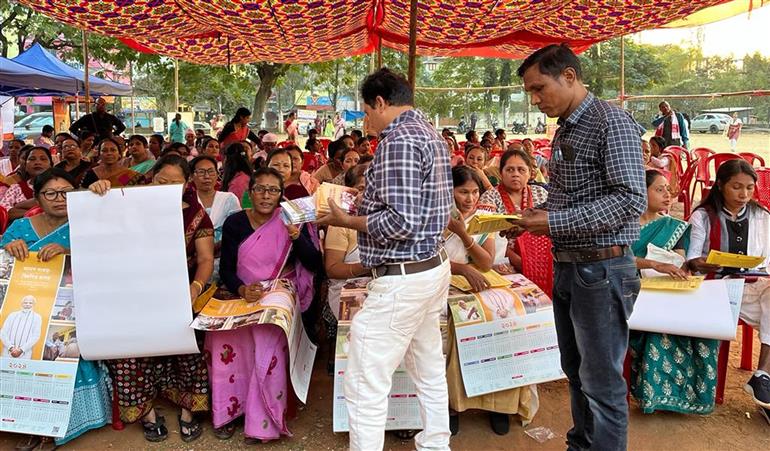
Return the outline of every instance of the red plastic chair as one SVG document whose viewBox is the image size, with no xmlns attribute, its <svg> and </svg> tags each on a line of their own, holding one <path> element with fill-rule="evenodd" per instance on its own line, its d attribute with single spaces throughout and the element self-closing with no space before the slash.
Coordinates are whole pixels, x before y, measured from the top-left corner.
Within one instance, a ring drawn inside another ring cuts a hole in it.
<svg viewBox="0 0 770 451">
<path fill-rule="evenodd" d="M 750 152 L 742 152 L 737 154 L 751 165 L 754 166 L 754 162 L 758 162 L 760 167 L 765 167 L 765 163 L 764 159 L 760 156 L 754 153 Z"/>
<path fill-rule="evenodd" d="M 766 168 L 757 168 L 756 171 L 758 178 L 754 192 L 754 197 L 758 202 L 768 208 L 770 208 L 770 168 Z"/>
<path fill-rule="evenodd" d="M 293 141 L 290 141 L 286 140 L 288 141 L 283 141 L 278 143 L 277 146 L 279 148 L 283 148 L 291 146 L 297 144 Z"/>
<path fill-rule="evenodd" d="M 679 185 L 678 190 L 675 194 L 679 202 L 683 203 L 684 217 L 685 220 L 689 219 L 691 213 L 693 200 L 692 195 L 691 188 L 696 170 L 697 170 L 697 164 L 691 164 L 679 179 Z"/>
<path fill-rule="evenodd" d="M 717 370 L 717 385 L 715 402 L 718 404 L 723 404 L 726 381 L 727 366 L 729 358 L 730 341 L 722 341 L 720 345 L 719 352 Z M 742 344 L 740 369 L 749 371 L 753 369 L 752 361 L 753 341 L 753 328 L 745 323 L 740 319 L 738 323 L 742 328 Z"/>
<path fill-rule="evenodd" d="M 719 168 L 724 162 L 731 160 L 738 159 L 742 159 L 739 155 L 730 153 L 716 153 L 706 158 L 705 162 L 703 164 L 705 168 L 707 180 L 704 187 L 703 185 L 702 188 L 701 195 L 703 199 L 704 193 L 704 188 L 710 188 L 714 182 L 711 178 L 711 174 L 710 169 L 713 161 L 715 175 Z"/>
<path fill-rule="evenodd" d="M 550 147 L 551 143 L 550 139 L 544 138 L 539 138 L 534 140 L 533 141 L 533 142 L 536 148 L 546 147 Z"/>
<path fill-rule="evenodd" d="M 325 151 L 328 150 L 328 147 L 332 140 L 327 138 L 319 138 L 318 140 L 322 145 L 322 146 Z"/>
<path fill-rule="evenodd" d="M 668 152 L 676 156 L 676 158 L 680 161 L 680 166 L 685 167 L 689 167 L 692 161 L 692 156 L 688 150 L 681 146 L 677 146 L 673 145 L 665 148 L 662 152 Z M 681 164 L 682 161 L 684 161 L 685 165 Z"/>
<path fill-rule="evenodd" d="M 699 183 L 702 189 L 707 186 L 710 179 L 709 174 L 709 170 L 706 164 L 706 159 L 710 156 L 715 154 L 715 151 L 705 148 L 697 148 L 691 151 L 691 153 L 693 159 L 693 163 L 697 165 L 695 176 L 694 184 L 693 184 L 691 197 L 692 199 Z"/>
<path fill-rule="evenodd" d="M 553 283 L 553 258 L 551 252 L 552 244 L 550 238 L 546 236 L 537 236 L 526 232 L 517 238 L 517 245 L 522 264 L 522 274 L 527 278 L 538 286 L 550 298 L 552 297 Z"/>
<path fill-rule="evenodd" d="M 7 227 L 8 223 L 8 213 L 6 209 L 4 207 L 0 206 L 0 234 L 4 233 Z"/>
</svg>

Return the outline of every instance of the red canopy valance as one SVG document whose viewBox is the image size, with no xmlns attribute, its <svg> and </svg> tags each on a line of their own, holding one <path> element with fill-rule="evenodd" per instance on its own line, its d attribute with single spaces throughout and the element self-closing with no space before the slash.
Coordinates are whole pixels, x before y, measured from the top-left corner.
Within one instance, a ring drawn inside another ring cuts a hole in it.
<svg viewBox="0 0 770 451">
<path fill-rule="evenodd" d="M 232 64 L 262 61 L 281 63 L 304 63 L 328 60 L 372 52 L 380 44 L 401 51 L 408 50 L 409 30 L 409 0 L 30 0 L 19 1 L 59 21 L 94 32 L 116 37 L 137 50 L 156 53 L 201 64 Z M 582 50 L 595 43 L 613 37 L 662 26 L 706 7 L 724 3 L 729 0 L 681 1 L 677 0 L 470 0 L 428 1 L 418 0 L 417 51 L 419 55 L 519 58 L 546 44 L 568 42 L 577 50 Z"/>
</svg>

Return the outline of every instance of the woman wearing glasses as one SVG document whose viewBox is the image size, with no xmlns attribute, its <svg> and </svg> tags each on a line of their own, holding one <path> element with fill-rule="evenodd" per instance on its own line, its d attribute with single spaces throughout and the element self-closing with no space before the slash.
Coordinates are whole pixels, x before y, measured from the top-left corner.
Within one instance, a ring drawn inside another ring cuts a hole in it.
<svg viewBox="0 0 770 451">
<path fill-rule="evenodd" d="M 222 235 L 222 227 L 226 219 L 232 214 L 242 209 L 238 198 L 231 192 L 215 191 L 218 174 L 215 157 L 205 155 L 194 158 L 190 163 L 192 174 L 192 181 L 196 188 L 198 200 L 204 208 L 212 221 L 214 229 L 214 271 L 212 277 L 212 281 L 218 281 L 219 258 Z"/>
<path fill-rule="evenodd" d="M 291 392 L 287 385 L 289 360 L 285 332 L 273 324 L 261 324 L 225 331 L 206 332 L 206 351 L 212 356 L 209 369 L 212 400 L 212 415 L 216 437 L 228 440 L 234 433 L 234 420 L 242 415 L 246 418 L 244 432 L 248 444 L 272 440 L 289 435 L 286 415 L 288 398 Z M 308 269 L 321 267 L 323 263 L 317 240 L 308 227 L 299 228 L 282 223 L 279 205 L 283 194 L 283 181 L 280 173 L 272 168 L 258 168 L 249 184 L 252 207 L 232 215 L 226 219 L 223 227 L 220 275 L 227 289 L 249 302 L 259 302 L 263 295 L 263 288 L 260 282 L 281 278 L 293 281 L 301 310 L 306 311 L 313 298 L 313 275 Z"/>
<path fill-rule="evenodd" d="M 39 175 L 34 182 L 34 197 L 43 212 L 34 216 L 19 218 L 12 223 L 3 236 L 0 245 L 15 258 L 21 260 L 28 258 L 30 252 L 38 252 L 38 258 L 43 261 L 48 261 L 54 257 L 69 252 L 70 243 L 66 196 L 75 189 L 76 184 L 72 176 L 60 168 L 52 168 Z M 69 426 L 65 436 L 55 441 L 55 445 L 62 445 L 89 430 L 101 427 L 107 423 L 111 415 L 111 390 L 107 369 L 99 362 L 81 360 L 78 365 Z M 15 449 L 51 449 L 55 446 L 49 439 L 38 436 L 26 436 Z M 103 193 L 109 186 L 107 181 L 100 181 L 90 187 L 92 192 Z"/>
</svg>

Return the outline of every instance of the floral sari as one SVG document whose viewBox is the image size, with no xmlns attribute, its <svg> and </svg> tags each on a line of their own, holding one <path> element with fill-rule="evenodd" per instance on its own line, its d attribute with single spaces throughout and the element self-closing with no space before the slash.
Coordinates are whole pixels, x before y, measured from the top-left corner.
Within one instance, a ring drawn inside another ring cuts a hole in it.
<svg viewBox="0 0 770 451">
<path fill-rule="evenodd" d="M 716 376 L 719 342 L 716 340 L 647 332 L 630 331 L 629 349 L 632 357 L 631 372 L 631 392 L 644 413 L 651 413 L 657 410 L 665 410 L 683 413 L 707 414 L 713 411 L 715 399 L 717 380 Z M 664 216 L 641 227 L 640 239 L 631 246 L 635 256 L 643 258 L 647 255 L 647 246 L 651 243 L 663 249 L 671 251 L 681 241 L 689 241 L 689 224 L 668 216 Z"/>
<path fill-rule="evenodd" d="M 288 397 L 293 395 L 288 383 L 289 379 L 288 366 L 289 358 L 287 337 L 280 327 L 270 324 L 248 326 L 228 331 L 206 332 L 205 352 L 210 355 L 209 370 L 212 392 L 212 418 L 214 427 L 221 427 L 241 416 L 245 416 L 244 434 L 249 437 L 270 440 L 292 435 L 287 426 Z M 272 218 L 257 229 L 241 243 L 238 249 L 236 274 L 245 285 L 284 277 L 294 282 L 302 312 L 308 308 L 313 298 L 313 274 L 302 266 L 297 258 L 292 267 L 286 263 L 292 250 L 292 242 L 280 217 L 280 208 L 276 208 Z"/>
</svg>

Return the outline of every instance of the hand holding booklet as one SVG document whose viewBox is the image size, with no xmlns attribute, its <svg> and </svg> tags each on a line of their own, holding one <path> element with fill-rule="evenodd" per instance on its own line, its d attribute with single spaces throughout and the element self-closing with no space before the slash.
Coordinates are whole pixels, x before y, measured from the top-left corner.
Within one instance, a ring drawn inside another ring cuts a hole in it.
<svg viewBox="0 0 770 451">
<path fill-rule="evenodd" d="M 473 235 L 488 233 L 494 233 L 510 229 L 515 225 L 510 221 L 521 219 L 521 215 L 513 215 L 490 213 L 476 214 L 469 222 L 467 230 L 468 234 Z"/>
<path fill-rule="evenodd" d="M 499 288 L 508 287 L 511 285 L 511 281 L 501 276 L 500 274 L 493 270 L 490 270 L 485 272 L 480 272 L 489 284 L 489 288 Z M 472 291 L 472 287 L 468 281 L 464 276 L 456 275 L 452 275 L 449 283 L 456 288 L 466 292 Z"/>
<path fill-rule="evenodd" d="M 341 208 L 348 213 L 355 213 L 355 191 L 348 187 L 326 183 L 322 183 L 314 195 L 281 202 L 283 222 L 287 224 L 299 224 L 315 221 L 319 215 L 329 213 L 328 199 L 332 199 Z"/>
</svg>

